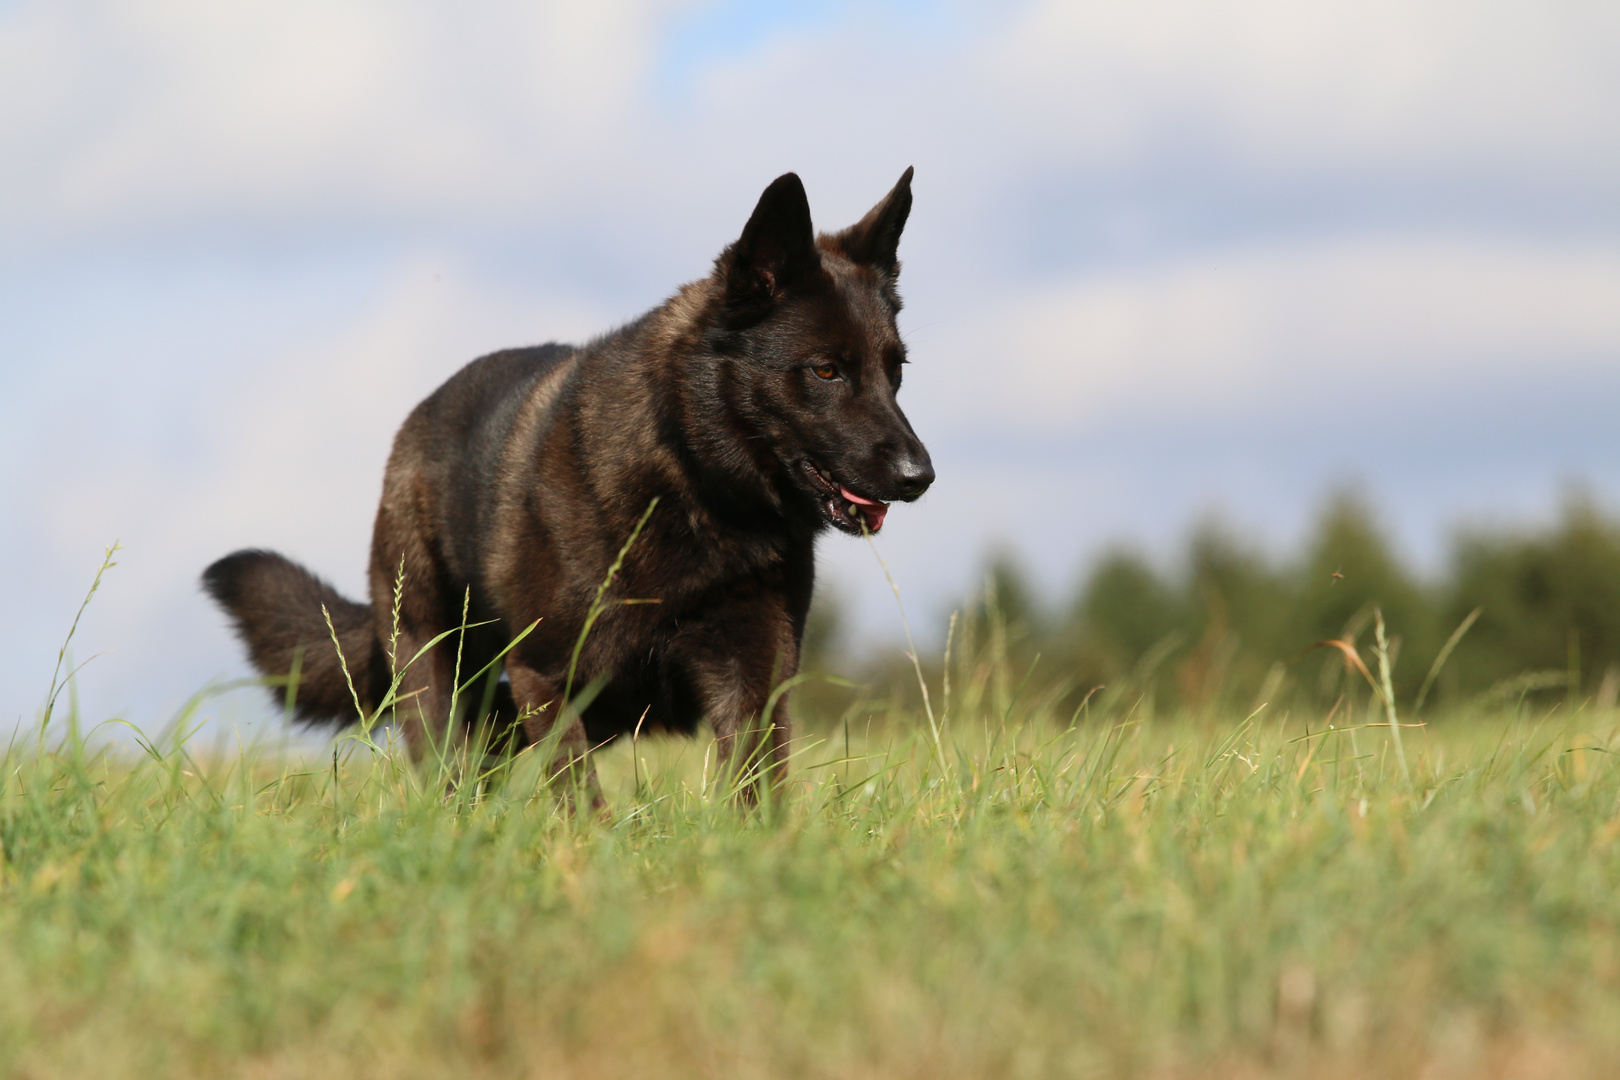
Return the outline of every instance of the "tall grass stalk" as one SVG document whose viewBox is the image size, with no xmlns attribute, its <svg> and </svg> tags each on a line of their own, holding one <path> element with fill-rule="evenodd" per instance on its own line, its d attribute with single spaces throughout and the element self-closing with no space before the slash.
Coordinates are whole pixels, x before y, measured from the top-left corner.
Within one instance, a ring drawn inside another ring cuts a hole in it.
<svg viewBox="0 0 1620 1080">
<path fill-rule="evenodd" d="M 63 672 L 72 642 L 85 611 L 96 594 L 106 571 L 117 565 L 113 557 L 122 547 L 119 542 L 115 541 L 104 549 L 104 555 L 90 586 L 76 613 L 58 653 L 46 701 L 39 724 L 39 737 L 42 741 L 53 717 L 57 700 L 61 692 L 73 684 L 73 677 L 82 664 L 75 668 L 71 667 L 64 678 Z"/>
<path fill-rule="evenodd" d="M 1378 666 L 1381 692 L 1392 740 L 1402 775 L 1409 790 L 1412 786 L 1411 774 L 1406 758 L 1391 676 L 1392 663 L 1382 610 L 1374 608 L 1375 637 L 1374 652 Z"/>
<path fill-rule="evenodd" d="M 908 617 L 907 617 L 899 588 L 877 546 L 874 537 L 862 520 L 862 532 L 892 591 L 899 611 L 906 641 L 906 654 L 914 670 L 921 695 L 924 713 L 928 723 L 938 761 L 945 775 L 949 776 L 949 763 L 944 751 L 939 724 L 932 709 L 928 685 L 922 669 Z"/>
</svg>

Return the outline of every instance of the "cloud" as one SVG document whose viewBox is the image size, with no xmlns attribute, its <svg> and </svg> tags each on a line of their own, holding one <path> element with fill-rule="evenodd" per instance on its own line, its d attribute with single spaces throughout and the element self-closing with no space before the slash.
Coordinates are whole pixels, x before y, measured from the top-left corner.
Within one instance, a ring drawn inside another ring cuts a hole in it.
<svg viewBox="0 0 1620 1080">
<path fill-rule="evenodd" d="M 1620 370 L 1620 251 L 1600 246 L 1555 247 L 1474 239 L 1397 236 L 1294 247 L 1207 252 L 1137 271 L 1108 270 L 1067 280 L 1029 295 L 1015 294 L 976 312 L 936 347 L 944 385 L 975 384 L 975 393 L 930 402 L 959 423 L 1062 431 L 1123 409 L 1189 415 L 1212 410 L 1252 410 L 1283 398 L 1307 397 L 1329 403 L 1337 394 L 1443 394 L 1448 384 L 1532 369 L 1545 379 Z"/>
<path fill-rule="evenodd" d="M 1078 4 L 1047 0 L 1031 6 L 990 49 L 982 70 L 1012 106 L 1006 114 L 1032 154 L 1081 155 L 1090 163 L 1130 162 L 1192 135 L 1204 149 L 1270 172 L 1328 168 L 1413 170 L 1480 161 L 1522 172 L 1547 169 L 1551 158 L 1613 175 L 1620 166 L 1620 135 L 1613 123 L 1620 98 L 1620 66 L 1614 63 L 1620 16 L 1614 9 L 1575 1 L 1481 6 L 1449 0 L 1369 0 L 1365 2 L 1293 4 L 1271 0 L 1148 0 L 1127 4 Z"/>
<path fill-rule="evenodd" d="M 112 0 L 79 6 L 24 0 L 0 13 L 0 156 L 15 165 L 0 176 L 0 228 L 27 235 L 250 219 L 287 224 L 422 217 L 461 221 L 564 220 L 586 207 L 634 209 L 652 181 L 701 195 L 715 185 L 714 166 L 746 165 L 761 183 L 787 162 L 815 168 L 837 159 L 916 158 L 1004 195 L 1032 175 L 1185 168 L 1188 158 L 1266 178 L 1343 170 L 1411 176 L 1484 167 L 1554 185 L 1607 191 L 1620 174 L 1620 65 L 1613 63 L 1620 16 L 1596 4 L 1553 2 L 1483 8 L 1442 0 L 1292 5 L 1266 0 L 1045 3 L 956 11 L 949 33 L 928 33 L 926 14 L 850 8 L 806 27 L 783 15 L 783 32 L 754 34 L 730 52 L 705 50 L 690 92 L 671 97 L 656 75 L 690 5 L 648 0 L 478 5 L 249 0 L 224 6 L 193 0 Z"/>
<path fill-rule="evenodd" d="M 7 171 L 6 202 L 61 227 L 104 228 L 132 219 L 184 220 L 230 213 L 286 217 L 341 209 L 352 214 L 425 207 L 476 213 L 481 207 L 527 205 L 579 186 L 577 167 L 619 139 L 646 76 L 660 4 L 630 0 L 467 7 L 368 0 L 338 6 L 311 0 L 249 0 L 224 6 L 193 0 L 114 0 L 92 5 L 17 4 L 0 19 L 0 153 L 21 166 Z"/>
</svg>

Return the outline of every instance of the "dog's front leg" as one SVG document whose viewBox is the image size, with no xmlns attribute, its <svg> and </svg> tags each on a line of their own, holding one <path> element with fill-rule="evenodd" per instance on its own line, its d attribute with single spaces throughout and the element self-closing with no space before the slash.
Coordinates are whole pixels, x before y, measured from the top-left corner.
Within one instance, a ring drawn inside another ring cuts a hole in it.
<svg viewBox="0 0 1620 1080">
<path fill-rule="evenodd" d="M 763 783 L 768 783 L 772 791 L 780 791 L 787 778 L 787 760 L 791 729 L 784 693 L 774 704 L 769 717 L 765 715 L 772 685 L 723 689 L 718 685 L 735 678 L 738 673 L 733 669 L 714 672 L 716 684 L 712 692 L 705 695 L 711 701 L 708 714 L 715 733 L 721 773 L 734 785 L 738 799 L 747 806 L 758 802 Z"/>
<path fill-rule="evenodd" d="M 762 780 L 768 780 L 772 790 L 780 789 L 785 781 L 791 728 L 785 691 L 771 701 L 775 689 L 797 672 L 798 646 L 789 620 L 776 604 L 761 604 L 735 606 L 683 632 L 679 643 L 687 669 L 715 733 L 722 773 L 735 787 L 740 800 L 748 805 L 758 801 Z"/>
<path fill-rule="evenodd" d="M 550 756 L 546 764 L 546 776 L 551 783 L 566 778 L 565 796 L 571 798 L 574 787 L 582 787 L 589 795 L 590 804 L 597 809 L 604 805 L 594 766 L 590 759 L 588 741 L 582 718 L 577 714 L 568 716 L 561 731 L 556 730 L 558 719 L 566 711 L 561 691 L 555 682 L 517 659 L 509 657 L 506 667 L 515 702 L 530 744 Z"/>
</svg>

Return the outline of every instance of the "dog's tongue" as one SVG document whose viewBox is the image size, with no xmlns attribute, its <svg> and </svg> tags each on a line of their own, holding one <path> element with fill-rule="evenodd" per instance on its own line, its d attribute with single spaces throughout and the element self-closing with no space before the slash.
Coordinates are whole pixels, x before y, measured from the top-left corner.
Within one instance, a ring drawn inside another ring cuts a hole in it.
<svg viewBox="0 0 1620 1080">
<path fill-rule="evenodd" d="M 863 508 L 862 512 L 866 519 L 868 529 L 874 533 L 878 532 L 881 528 L 889 506 L 882 502 L 864 498 L 852 492 L 846 487 L 840 485 L 840 493 L 846 500 Z"/>
</svg>

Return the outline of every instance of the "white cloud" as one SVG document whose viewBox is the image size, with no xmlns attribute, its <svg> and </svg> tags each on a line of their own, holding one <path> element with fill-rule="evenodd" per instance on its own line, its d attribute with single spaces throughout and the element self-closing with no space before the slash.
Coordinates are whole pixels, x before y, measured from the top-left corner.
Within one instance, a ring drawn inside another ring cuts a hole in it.
<svg viewBox="0 0 1620 1080">
<path fill-rule="evenodd" d="M 1450 0 L 1372 0 L 1304 4 L 1273 0 L 1144 0 L 1128 4 L 1045 1 L 1035 5 L 992 47 L 986 73 L 1015 106 L 1008 120 L 1031 141 L 1029 151 L 1127 159 L 1195 134 L 1224 154 L 1270 170 L 1330 166 L 1422 168 L 1483 158 L 1529 171 L 1548 167 L 1547 156 L 1601 166 L 1611 175 L 1620 163 L 1620 63 L 1620 10 L 1573 0 L 1482 5 Z"/>
<path fill-rule="evenodd" d="M 12 205 L 69 225 L 107 225 L 156 214 L 179 219 L 227 211 L 281 215 L 343 207 L 354 213 L 389 207 L 521 205 L 580 183 L 572 164 L 602 152 L 623 131 L 648 69 L 659 3 L 624 0 L 586 4 L 508 4 L 480 8 L 373 0 L 335 6 L 312 0 L 259 0 L 221 5 L 194 0 L 111 0 L 94 5 L 19 4 L 0 18 L 0 153 L 13 164 L 1 189 Z"/>
<path fill-rule="evenodd" d="M 22 0 L 0 15 L 0 226 L 78 230 L 249 214 L 278 221 L 385 213 L 434 214 L 476 220 L 577 213 L 605 190 L 629 194 L 685 176 L 710 188 L 716 167 L 756 161 L 763 179 L 786 158 L 802 167 L 887 151 L 995 185 L 1054 166 L 1100 169 L 1137 164 L 1172 146 L 1276 176 L 1341 168 L 1409 173 L 1479 166 L 1596 187 L 1620 176 L 1620 11 L 1573 1 L 1481 6 L 1438 0 L 1290 4 L 1264 0 L 1073 3 L 1051 0 L 978 18 L 968 39 L 934 37 L 856 17 L 708 62 L 689 103 L 656 103 L 652 75 L 674 0 L 615 0 L 458 6 L 425 2 L 113 0 L 81 5 Z"/>
<path fill-rule="evenodd" d="M 1310 246 L 1206 253 L 1137 272 L 1103 271 L 986 306 L 935 348 L 945 386 L 975 386 L 974 394 L 930 403 L 963 423 L 1063 429 L 1125 408 L 1189 413 L 1270 399 L 1308 386 L 1323 402 L 1342 392 L 1436 392 L 1448 382 L 1533 369 L 1548 380 L 1563 374 L 1613 372 L 1620 362 L 1620 252 L 1601 247 L 1557 248 L 1462 239 L 1395 237 Z"/>
</svg>

